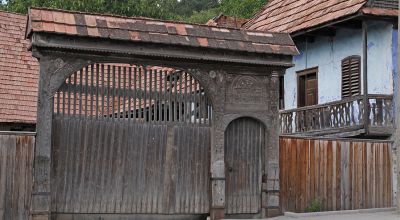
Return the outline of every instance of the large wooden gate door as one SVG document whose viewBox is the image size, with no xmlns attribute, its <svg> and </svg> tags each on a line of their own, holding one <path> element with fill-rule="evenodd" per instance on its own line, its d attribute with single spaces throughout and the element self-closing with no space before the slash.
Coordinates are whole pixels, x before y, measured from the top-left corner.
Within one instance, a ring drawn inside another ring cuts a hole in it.
<svg viewBox="0 0 400 220">
<path fill-rule="evenodd" d="M 211 105 L 200 84 L 187 73 L 166 68 L 125 65 L 112 65 L 96 64 L 87 67 L 71 75 L 57 93 L 55 97 L 53 128 L 52 213 L 127 214 L 157 214 L 180 215 L 184 214 L 197 215 L 209 213 L 209 163 Z"/>
<path fill-rule="evenodd" d="M 262 161 L 261 159 L 262 151 L 265 141 L 264 125 L 260 122 L 251 118 L 240 118 L 230 123 L 225 133 L 225 156 L 226 178 L 226 205 L 225 210 L 226 214 L 255 214 L 260 212 L 261 208 L 261 171 Z"/>
</svg>

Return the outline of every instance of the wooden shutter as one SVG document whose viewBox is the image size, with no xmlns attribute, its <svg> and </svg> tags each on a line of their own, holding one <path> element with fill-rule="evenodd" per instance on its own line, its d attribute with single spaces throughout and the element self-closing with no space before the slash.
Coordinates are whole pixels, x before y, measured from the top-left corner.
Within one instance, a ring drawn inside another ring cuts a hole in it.
<svg viewBox="0 0 400 220">
<path fill-rule="evenodd" d="M 307 77 L 306 86 L 306 104 L 307 106 L 316 105 L 318 102 L 317 92 L 318 90 L 317 80 L 314 74 L 312 74 L 308 79 Z"/>
<path fill-rule="evenodd" d="M 315 68 L 311 68 L 300 71 L 297 72 L 298 76 L 298 107 L 301 107 L 313 105 L 317 105 L 318 103 L 318 79 L 317 75 L 318 71 L 318 67 L 313 67 Z"/>
<path fill-rule="evenodd" d="M 360 85 L 360 74 L 361 70 L 360 66 L 361 60 L 360 56 L 351 56 L 342 60 L 342 98 L 345 98 L 353 96 L 360 95 L 361 86 Z"/>
</svg>

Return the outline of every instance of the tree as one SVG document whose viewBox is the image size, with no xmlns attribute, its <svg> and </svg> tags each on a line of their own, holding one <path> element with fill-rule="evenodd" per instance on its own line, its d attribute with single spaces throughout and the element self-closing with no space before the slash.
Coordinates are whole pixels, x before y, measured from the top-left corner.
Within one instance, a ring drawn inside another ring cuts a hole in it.
<svg viewBox="0 0 400 220">
<path fill-rule="evenodd" d="M 221 0 L 219 5 L 217 7 L 201 11 L 195 11 L 189 18 L 185 19 L 190 22 L 197 23 L 206 23 L 210 19 L 222 13 L 228 16 L 244 18 L 250 18 L 267 3 L 267 0 Z"/>
<path fill-rule="evenodd" d="M 205 23 L 210 19 L 221 13 L 231 16 L 249 18 L 265 4 L 266 0 L 0 0 L 0 9 L 20 13 L 27 13 L 29 7 L 44 7 L 78 11 L 113 14 L 133 17 L 138 16 L 170 20 L 179 20 L 197 23 Z"/>
<path fill-rule="evenodd" d="M 20 13 L 27 13 L 28 7 L 44 7 L 89 12 L 114 14 L 128 16 L 137 16 L 150 17 L 164 19 L 175 19 L 179 17 L 173 11 L 167 9 L 173 9 L 175 4 L 180 3 L 176 0 L 67 0 L 8 0 L 4 7 L 9 11 Z"/>
<path fill-rule="evenodd" d="M 223 0 L 220 6 L 221 10 L 225 15 L 229 16 L 245 18 L 250 18 L 267 3 L 267 0 Z"/>
</svg>

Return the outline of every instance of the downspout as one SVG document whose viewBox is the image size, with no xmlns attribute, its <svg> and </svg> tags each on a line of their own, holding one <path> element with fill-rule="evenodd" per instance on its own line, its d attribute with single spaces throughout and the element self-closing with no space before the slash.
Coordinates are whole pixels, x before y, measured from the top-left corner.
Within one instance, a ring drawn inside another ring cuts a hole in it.
<svg viewBox="0 0 400 220">
<path fill-rule="evenodd" d="M 363 58 L 362 62 L 363 72 L 363 95 L 364 111 L 363 118 L 365 133 L 367 136 L 369 133 L 369 116 L 370 110 L 369 106 L 368 91 L 367 64 L 368 55 L 367 57 L 368 49 L 367 25 L 364 19 L 362 22 L 362 38 Z"/>
</svg>

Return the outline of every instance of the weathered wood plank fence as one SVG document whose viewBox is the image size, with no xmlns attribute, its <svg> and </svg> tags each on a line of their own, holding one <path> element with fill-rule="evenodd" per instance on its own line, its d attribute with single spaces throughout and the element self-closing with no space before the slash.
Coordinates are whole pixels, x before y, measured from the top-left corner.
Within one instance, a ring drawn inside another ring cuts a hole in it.
<svg viewBox="0 0 400 220">
<path fill-rule="evenodd" d="M 9 133 L 5 134 L 0 133 L 0 220 L 23 220 L 28 219 L 29 213 L 30 198 L 32 185 L 32 172 L 33 158 L 35 139 L 34 135 L 18 135 Z"/>
<path fill-rule="evenodd" d="M 370 141 L 352 140 L 302 139 L 298 138 L 280 137 L 280 186 L 281 198 L 280 203 L 282 211 L 305 212 L 313 201 L 318 201 L 324 211 L 333 210 L 340 210 L 391 207 L 393 203 L 392 194 L 392 164 L 391 143 L 383 141 Z"/>
<path fill-rule="evenodd" d="M 209 196 L 208 192 L 209 182 L 209 158 L 208 153 L 210 138 L 209 127 L 181 126 L 168 126 L 164 124 L 158 124 L 136 123 L 125 121 L 96 120 L 86 121 L 81 118 L 56 117 L 54 121 L 53 158 L 54 158 L 52 183 L 53 183 L 52 205 L 54 213 L 107 214 L 177 214 L 203 214 L 209 212 Z M 134 219 L 131 215 L 130 219 Z"/>
</svg>

